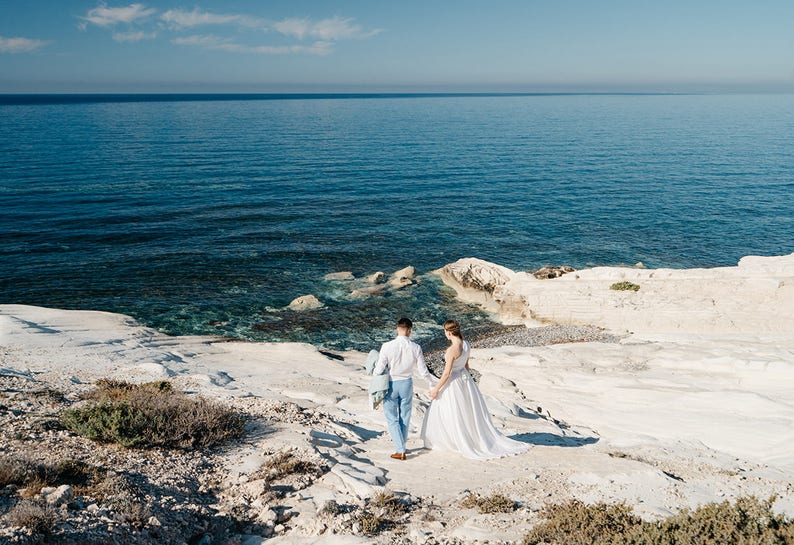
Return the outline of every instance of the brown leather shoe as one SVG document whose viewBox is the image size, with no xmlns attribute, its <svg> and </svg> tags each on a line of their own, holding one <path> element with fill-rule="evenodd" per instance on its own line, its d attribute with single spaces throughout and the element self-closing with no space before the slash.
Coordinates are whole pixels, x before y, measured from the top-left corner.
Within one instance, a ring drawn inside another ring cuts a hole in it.
<svg viewBox="0 0 794 545">
<path fill-rule="evenodd" d="M 402 460 L 406 460 L 408 458 L 407 457 L 406 453 L 398 453 L 396 452 L 390 455 L 390 457 L 394 459 Z"/>
</svg>

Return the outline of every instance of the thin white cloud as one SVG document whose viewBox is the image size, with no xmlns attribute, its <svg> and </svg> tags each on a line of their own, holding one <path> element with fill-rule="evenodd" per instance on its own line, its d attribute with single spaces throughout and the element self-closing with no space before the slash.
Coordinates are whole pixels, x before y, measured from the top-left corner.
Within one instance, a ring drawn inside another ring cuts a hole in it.
<svg viewBox="0 0 794 545">
<path fill-rule="evenodd" d="M 253 28 L 264 26 L 265 22 L 262 20 L 251 16 L 235 14 L 219 14 L 202 11 L 198 8 L 194 8 L 191 12 L 179 9 L 171 9 L 163 13 L 160 18 L 172 28 L 177 29 L 189 28 L 198 26 L 213 25 L 228 25 L 230 24 Z"/>
<path fill-rule="evenodd" d="M 220 46 L 229 42 L 229 41 L 213 35 L 193 35 L 185 37 L 179 37 L 171 40 L 171 43 L 178 45 L 198 46 L 210 49 L 216 49 Z"/>
<path fill-rule="evenodd" d="M 325 41 L 356 38 L 367 38 L 380 33 L 381 29 L 365 30 L 359 25 L 354 23 L 352 18 L 343 18 L 338 16 L 314 22 L 307 18 L 301 19 L 293 18 L 284 19 L 273 24 L 273 28 L 282 34 L 302 40 L 308 37 Z"/>
<path fill-rule="evenodd" d="M 121 23 L 134 23 L 145 19 L 154 14 L 157 10 L 153 8 L 146 8 L 143 4 L 135 3 L 125 7 L 108 7 L 106 4 L 102 3 L 96 7 L 88 11 L 85 17 L 80 17 L 83 21 L 80 26 L 84 29 L 89 23 L 102 27 L 109 27 Z"/>
<path fill-rule="evenodd" d="M 240 44 L 214 35 L 193 35 L 173 39 L 172 44 L 199 47 L 206 49 L 240 53 L 267 55 L 306 54 L 324 56 L 333 52 L 333 42 L 317 41 L 310 45 L 289 45 L 277 46 L 265 45 L 253 46 Z"/>
<path fill-rule="evenodd" d="M 0 35 L 0 53 L 16 53 L 31 52 L 39 49 L 50 43 L 45 41 L 20 37 L 11 37 L 7 38 Z"/>
<path fill-rule="evenodd" d="M 149 33 L 141 31 L 133 31 L 129 32 L 117 32 L 113 34 L 113 39 L 118 42 L 129 42 L 133 43 L 156 38 L 157 34 L 156 32 Z"/>
</svg>

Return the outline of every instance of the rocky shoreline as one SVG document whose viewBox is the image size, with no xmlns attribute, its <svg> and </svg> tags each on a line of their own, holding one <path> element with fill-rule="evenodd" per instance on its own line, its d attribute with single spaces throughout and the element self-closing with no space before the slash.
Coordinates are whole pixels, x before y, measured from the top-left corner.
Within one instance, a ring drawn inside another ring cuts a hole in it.
<svg viewBox="0 0 794 545">
<path fill-rule="evenodd" d="M 421 384 L 416 387 L 407 461 L 395 460 L 382 413 L 369 407 L 363 352 L 324 352 L 307 344 L 238 342 L 212 337 L 171 337 L 145 327 L 125 315 L 0 304 L 0 543 L 42 543 L 224 545 L 393 544 L 518 544 L 542 522 L 545 507 L 555 505 L 628 505 L 643 521 L 661 521 L 684 509 L 756 496 L 777 513 L 794 516 L 794 407 L 794 343 L 791 332 L 794 297 L 794 255 L 775 258 L 745 258 L 734 268 L 678 271 L 614 268 L 576 271 L 543 280 L 485 262 L 464 260 L 453 265 L 463 276 L 441 276 L 467 300 L 477 299 L 511 325 L 470 328 L 465 332 L 475 348 L 470 359 L 495 425 L 506 434 L 533 447 L 524 454 L 483 463 L 451 453 L 424 449 L 418 432 L 429 401 Z M 164 384 L 195 399 L 205 395 L 245 416 L 244 436 L 221 446 L 190 451 L 157 447 L 141 451 L 92 441 L 63 426 L 62 412 L 87 404 L 84 397 L 99 379 Z M 425 345 L 430 364 L 439 360 L 446 343 L 439 339 Z M 640 289 L 620 292 L 609 287 L 626 280 Z"/>
</svg>

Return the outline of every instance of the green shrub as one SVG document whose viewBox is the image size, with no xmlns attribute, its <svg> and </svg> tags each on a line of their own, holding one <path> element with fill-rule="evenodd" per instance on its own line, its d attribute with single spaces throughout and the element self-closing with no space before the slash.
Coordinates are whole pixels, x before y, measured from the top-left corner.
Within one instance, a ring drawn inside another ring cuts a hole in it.
<svg viewBox="0 0 794 545">
<path fill-rule="evenodd" d="M 623 281 L 615 283 L 610 286 L 610 290 L 625 291 L 638 291 L 640 288 L 640 286 L 631 282 L 627 281 Z"/>
<path fill-rule="evenodd" d="M 602 503 L 587 506 L 576 499 L 566 504 L 547 506 L 542 514 L 545 520 L 530 531 L 524 539 L 524 545 L 647 545 L 785 545 L 794 543 L 794 522 L 771 511 L 774 497 L 762 502 L 753 497 L 739 498 L 735 503 L 726 502 L 706 504 L 693 511 L 686 510 L 658 522 L 647 522 L 634 515 L 631 508 L 623 504 L 609 505 Z"/>
<path fill-rule="evenodd" d="M 61 416 L 61 422 L 64 427 L 78 434 L 100 442 L 116 443 L 128 448 L 142 448 L 161 447 L 183 449 L 205 448 L 215 446 L 242 434 L 244 421 L 240 415 L 218 403 L 202 397 L 192 397 L 174 390 L 168 382 L 161 381 L 139 385 L 107 380 L 98 382 L 99 389 L 89 395 L 91 402 L 85 406 L 65 411 Z"/>
</svg>

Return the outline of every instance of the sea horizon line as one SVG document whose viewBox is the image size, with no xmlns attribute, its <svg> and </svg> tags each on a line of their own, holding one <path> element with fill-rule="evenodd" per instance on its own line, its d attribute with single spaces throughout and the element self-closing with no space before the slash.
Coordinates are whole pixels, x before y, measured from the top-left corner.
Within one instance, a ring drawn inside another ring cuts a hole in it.
<svg viewBox="0 0 794 545">
<path fill-rule="evenodd" d="M 71 104 L 101 102 L 159 102 L 210 101 L 284 100 L 346 99 L 437 98 L 537 97 L 556 96 L 690 96 L 720 94 L 725 93 L 679 92 L 592 92 L 578 91 L 576 92 L 429 92 L 313 93 L 298 92 L 294 93 L 193 93 L 189 92 L 137 93 L 0 93 L 0 105 L 51 104 Z"/>
</svg>

